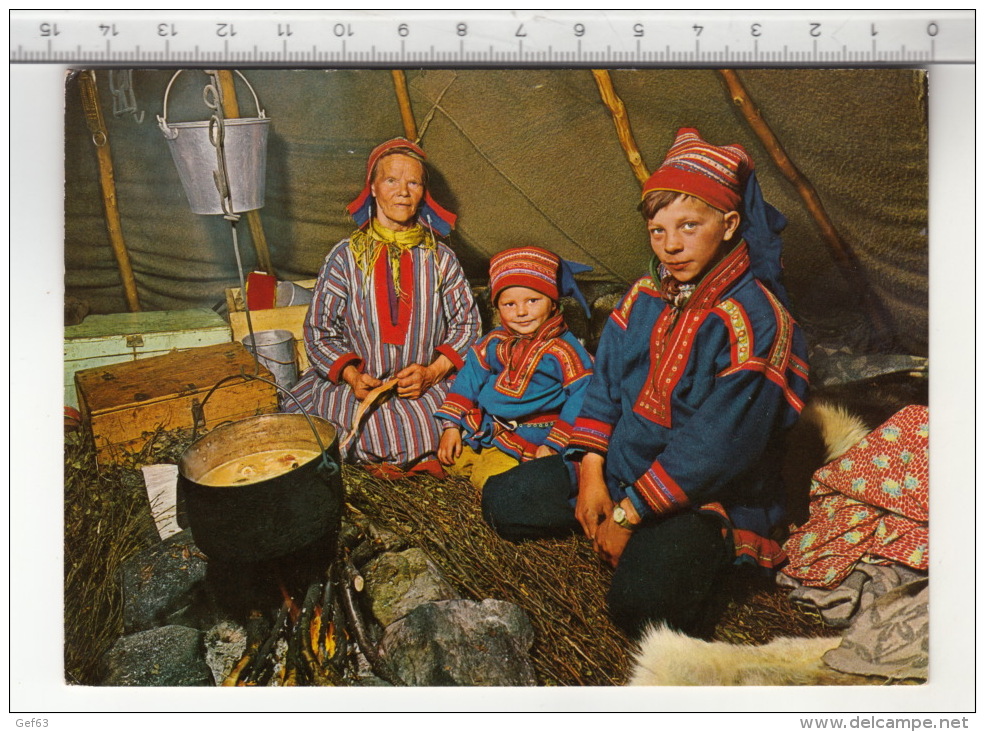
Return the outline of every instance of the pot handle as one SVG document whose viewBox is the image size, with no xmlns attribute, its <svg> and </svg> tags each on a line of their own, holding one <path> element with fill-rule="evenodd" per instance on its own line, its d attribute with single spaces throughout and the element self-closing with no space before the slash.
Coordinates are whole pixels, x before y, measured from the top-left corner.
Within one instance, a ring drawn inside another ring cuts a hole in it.
<svg viewBox="0 0 985 732">
<path fill-rule="evenodd" d="M 338 475 L 339 471 L 339 466 L 327 452 L 322 452 L 322 460 L 318 466 L 317 471 L 322 480 L 326 482 Z"/>
</svg>

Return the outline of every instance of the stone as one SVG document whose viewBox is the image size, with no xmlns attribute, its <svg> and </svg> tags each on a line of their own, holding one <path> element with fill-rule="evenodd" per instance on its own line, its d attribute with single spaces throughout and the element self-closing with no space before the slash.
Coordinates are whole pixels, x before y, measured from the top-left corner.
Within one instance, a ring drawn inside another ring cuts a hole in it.
<svg viewBox="0 0 985 732">
<path fill-rule="evenodd" d="M 406 615 L 417 606 L 425 603 L 458 598 L 457 594 L 421 549 L 413 548 L 400 552 L 386 552 L 369 561 L 362 570 L 365 583 L 365 593 L 370 602 L 370 609 L 379 623 L 385 627 Z"/>
<path fill-rule="evenodd" d="M 169 625 L 124 636 L 118 639 L 102 659 L 101 685 L 110 686 L 214 686 L 212 674 L 204 659 L 203 632 L 185 626 Z"/>
<path fill-rule="evenodd" d="M 197 627 L 196 622 L 186 619 L 193 607 L 206 603 L 204 584 L 207 562 L 194 543 L 190 531 L 184 530 L 155 545 L 140 552 L 126 561 L 120 571 L 124 602 L 123 614 L 124 632 L 128 634 L 168 624 L 181 624 Z"/>
<path fill-rule="evenodd" d="M 242 625 L 226 620 L 218 623 L 207 631 L 204 636 L 205 660 L 210 669 L 216 685 L 220 685 L 242 658 L 247 646 L 247 634 Z"/>
<path fill-rule="evenodd" d="M 457 599 L 420 605 L 402 619 L 387 627 L 378 648 L 381 658 L 400 679 L 409 686 L 534 686 L 536 682 L 533 664 L 528 653 L 534 641 L 534 629 L 524 611 L 511 603 L 489 599 L 479 602 Z"/>
</svg>

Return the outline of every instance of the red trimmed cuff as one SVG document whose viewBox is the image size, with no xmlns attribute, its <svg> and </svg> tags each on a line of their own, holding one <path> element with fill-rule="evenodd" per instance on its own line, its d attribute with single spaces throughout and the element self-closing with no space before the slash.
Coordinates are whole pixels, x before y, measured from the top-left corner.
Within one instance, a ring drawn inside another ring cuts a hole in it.
<svg viewBox="0 0 985 732">
<path fill-rule="evenodd" d="M 461 423 L 465 415 L 475 406 L 470 400 L 459 394 L 451 393 L 446 398 L 444 402 L 435 413 L 435 416 Z"/>
<path fill-rule="evenodd" d="M 659 516 L 675 512 L 684 508 L 690 504 L 690 500 L 683 490 L 662 467 L 659 462 L 654 462 L 649 469 L 633 485 L 655 514 Z"/>
<path fill-rule="evenodd" d="M 581 448 L 590 451 L 606 454 L 613 426 L 600 421 L 579 417 L 576 421 L 568 446 Z"/>
<path fill-rule="evenodd" d="M 570 441 L 573 428 L 569 423 L 558 420 L 543 443 L 560 453 L 563 451 Z"/>
<path fill-rule="evenodd" d="M 342 371 L 350 365 L 354 365 L 361 370 L 364 360 L 354 353 L 348 353 L 337 358 L 327 374 L 327 378 L 334 383 L 340 383 Z"/>
<path fill-rule="evenodd" d="M 453 348 L 449 345 L 443 344 L 436 348 L 437 352 L 446 356 L 451 360 L 456 370 L 457 371 L 461 370 L 465 362 L 461 355 Z"/>
</svg>

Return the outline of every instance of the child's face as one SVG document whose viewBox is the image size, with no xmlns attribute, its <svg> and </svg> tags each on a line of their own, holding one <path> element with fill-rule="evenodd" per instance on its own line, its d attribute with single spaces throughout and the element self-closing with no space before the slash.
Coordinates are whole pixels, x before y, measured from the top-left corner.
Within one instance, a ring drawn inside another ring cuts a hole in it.
<svg viewBox="0 0 985 732">
<path fill-rule="evenodd" d="M 660 209 L 649 221 L 647 226 L 652 250 L 678 281 L 683 283 L 696 282 L 719 261 L 728 248 L 724 243 L 735 231 L 739 223 L 739 214 L 734 211 L 724 213 L 692 197 L 677 199 Z"/>
<path fill-rule="evenodd" d="M 497 308 L 504 326 L 521 335 L 528 335 L 534 333 L 553 313 L 555 309 L 554 301 L 545 295 L 535 290 L 514 285 L 503 290 L 498 297 Z"/>
</svg>

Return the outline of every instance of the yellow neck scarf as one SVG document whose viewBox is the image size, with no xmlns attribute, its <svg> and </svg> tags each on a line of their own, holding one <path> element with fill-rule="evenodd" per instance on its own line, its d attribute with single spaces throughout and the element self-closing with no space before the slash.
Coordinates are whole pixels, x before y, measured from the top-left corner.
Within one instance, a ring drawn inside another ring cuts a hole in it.
<svg viewBox="0 0 985 732">
<path fill-rule="evenodd" d="M 390 268 L 396 293 L 400 294 L 400 260 L 403 253 L 419 246 L 430 251 L 434 250 L 436 246 L 435 238 L 427 236 L 425 228 L 419 224 L 406 231 L 395 231 L 382 226 L 374 217 L 365 230 L 358 230 L 350 236 L 350 249 L 363 276 L 363 287 L 370 281 L 370 273 L 374 265 L 381 247 L 385 247 L 390 261 Z"/>
</svg>

